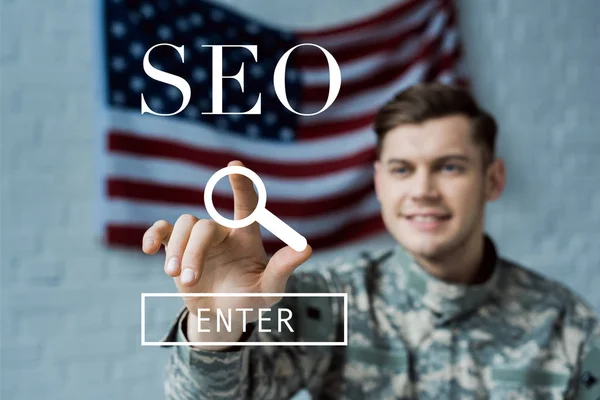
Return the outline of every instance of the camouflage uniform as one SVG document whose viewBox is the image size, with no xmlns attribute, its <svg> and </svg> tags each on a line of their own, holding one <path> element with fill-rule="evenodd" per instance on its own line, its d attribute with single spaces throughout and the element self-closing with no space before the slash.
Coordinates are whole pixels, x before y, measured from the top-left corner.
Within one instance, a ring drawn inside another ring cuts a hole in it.
<svg viewBox="0 0 600 400">
<path fill-rule="evenodd" d="M 490 277 L 480 285 L 460 285 L 443 282 L 426 273 L 400 246 L 386 252 L 366 254 L 354 263 L 344 263 L 314 272 L 296 272 L 289 281 L 288 290 L 292 292 L 348 292 L 348 346 L 234 347 L 230 351 L 214 352 L 179 345 L 173 348 L 166 370 L 165 385 L 166 397 L 173 400 L 228 399 L 288 399 L 302 388 L 307 388 L 314 399 L 550 399 L 565 398 L 600 399 L 600 348 L 600 329 L 597 317 L 583 301 L 563 286 L 497 256 L 492 241 L 487 237 L 484 263 L 494 270 Z M 298 317 L 293 336 L 253 332 L 244 340 L 257 341 L 343 341 L 343 318 L 340 298 L 285 298 L 277 305 L 291 308 Z M 163 341 L 187 341 L 184 335 L 187 312 L 183 309 Z"/>
</svg>

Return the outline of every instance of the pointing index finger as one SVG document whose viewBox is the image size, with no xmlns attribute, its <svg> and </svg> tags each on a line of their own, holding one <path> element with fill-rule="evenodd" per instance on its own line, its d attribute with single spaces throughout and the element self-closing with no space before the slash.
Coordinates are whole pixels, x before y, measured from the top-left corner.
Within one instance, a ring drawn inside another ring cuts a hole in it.
<svg viewBox="0 0 600 400">
<path fill-rule="evenodd" d="M 258 202 L 258 196 L 254 188 L 253 183 L 248 177 L 240 174 L 230 174 L 228 177 L 233 190 L 234 202 L 234 220 L 240 220 L 249 216 L 253 213 L 257 206 Z M 244 167 L 244 164 L 239 160 L 229 162 L 228 166 L 239 166 Z M 255 222 L 246 228 L 257 231 L 260 231 L 258 224 Z"/>
</svg>

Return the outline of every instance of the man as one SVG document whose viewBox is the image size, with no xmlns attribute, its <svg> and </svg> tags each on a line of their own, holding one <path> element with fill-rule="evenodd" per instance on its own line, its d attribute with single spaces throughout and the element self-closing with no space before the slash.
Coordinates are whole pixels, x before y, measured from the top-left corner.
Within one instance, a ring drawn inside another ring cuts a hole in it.
<svg viewBox="0 0 600 400">
<path fill-rule="evenodd" d="M 263 347 L 176 346 L 171 354 L 164 386 L 168 399 L 286 399 L 306 387 L 315 399 L 387 399 L 408 398 L 431 399 L 478 399 L 596 398 L 600 397 L 600 330 L 597 317 L 582 300 L 563 286 L 499 256 L 492 241 L 484 232 L 484 210 L 486 202 L 498 199 L 504 187 L 505 177 L 503 162 L 494 155 L 496 123 L 465 90 L 439 84 L 419 84 L 400 93 L 380 110 L 375 121 L 379 152 L 374 167 L 375 186 L 385 225 L 399 245 L 387 252 L 367 253 L 351 263 L 333 264 L 317 271 L 293 271 L 311 256 L 310 246 L 301 253 L 284 247 L 269 260 L 264 251 L 258 225 L 233 230 L 185 214 L 173 225 L 160 220 L 146 232 L 144 252 L 155 253 L 163 243 L 166 247 L 165 269 L 181 293 L 220 293 L 327 292 L 348 294 L 348 346 Z M 278 299 L 265 297 L 211 298 L 188 297 L 166 341 L 343 341 L 343 313 L 340 303 L 332 298 L 311 299 L 284 297 L 276 306 L 289 308 L 297 316 L 292 333 L 258 333 L 254 326 L 259 314 L 250 314 L 248 331 L 238 320 L 229 334 L 198 332 L 198 308 L 253 308 L 272 306 Z M 257 199 L 250 181 L 239 175 L 229 176 L 234 193 L 236 220 L 252 213 Z"/>
</svg>

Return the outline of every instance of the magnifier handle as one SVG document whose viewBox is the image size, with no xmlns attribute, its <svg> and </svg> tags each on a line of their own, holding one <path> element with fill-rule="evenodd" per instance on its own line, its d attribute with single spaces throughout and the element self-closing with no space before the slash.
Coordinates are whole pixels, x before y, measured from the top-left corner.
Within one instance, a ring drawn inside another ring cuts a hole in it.
<svg viewBox="0 0 600 400">
<path fill-rule="evenodd" d="M 301 235 L 276 216 L 266 209 L 263 209 L 257 219 L 260 224 L 288 245 L 298 252 L 303 251 L 307 246 L 307 239 Z"/>
</svg>

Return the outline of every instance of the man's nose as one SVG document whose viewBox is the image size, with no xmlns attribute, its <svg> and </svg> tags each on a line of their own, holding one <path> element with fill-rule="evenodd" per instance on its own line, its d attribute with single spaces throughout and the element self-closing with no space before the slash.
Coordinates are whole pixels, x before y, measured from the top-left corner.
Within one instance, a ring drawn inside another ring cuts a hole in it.
<svg viewBox="0 0 600 400">
<path fill-rule="evenodd" d="M 434 199 L 439 197 L 439 193 L 436 182 L 433 176 L 427 171 L 418 171 L 413 177 L 413 181 L 411 186 L 412 190 L 411 194 L 414 199 Z"/>
</svg>

